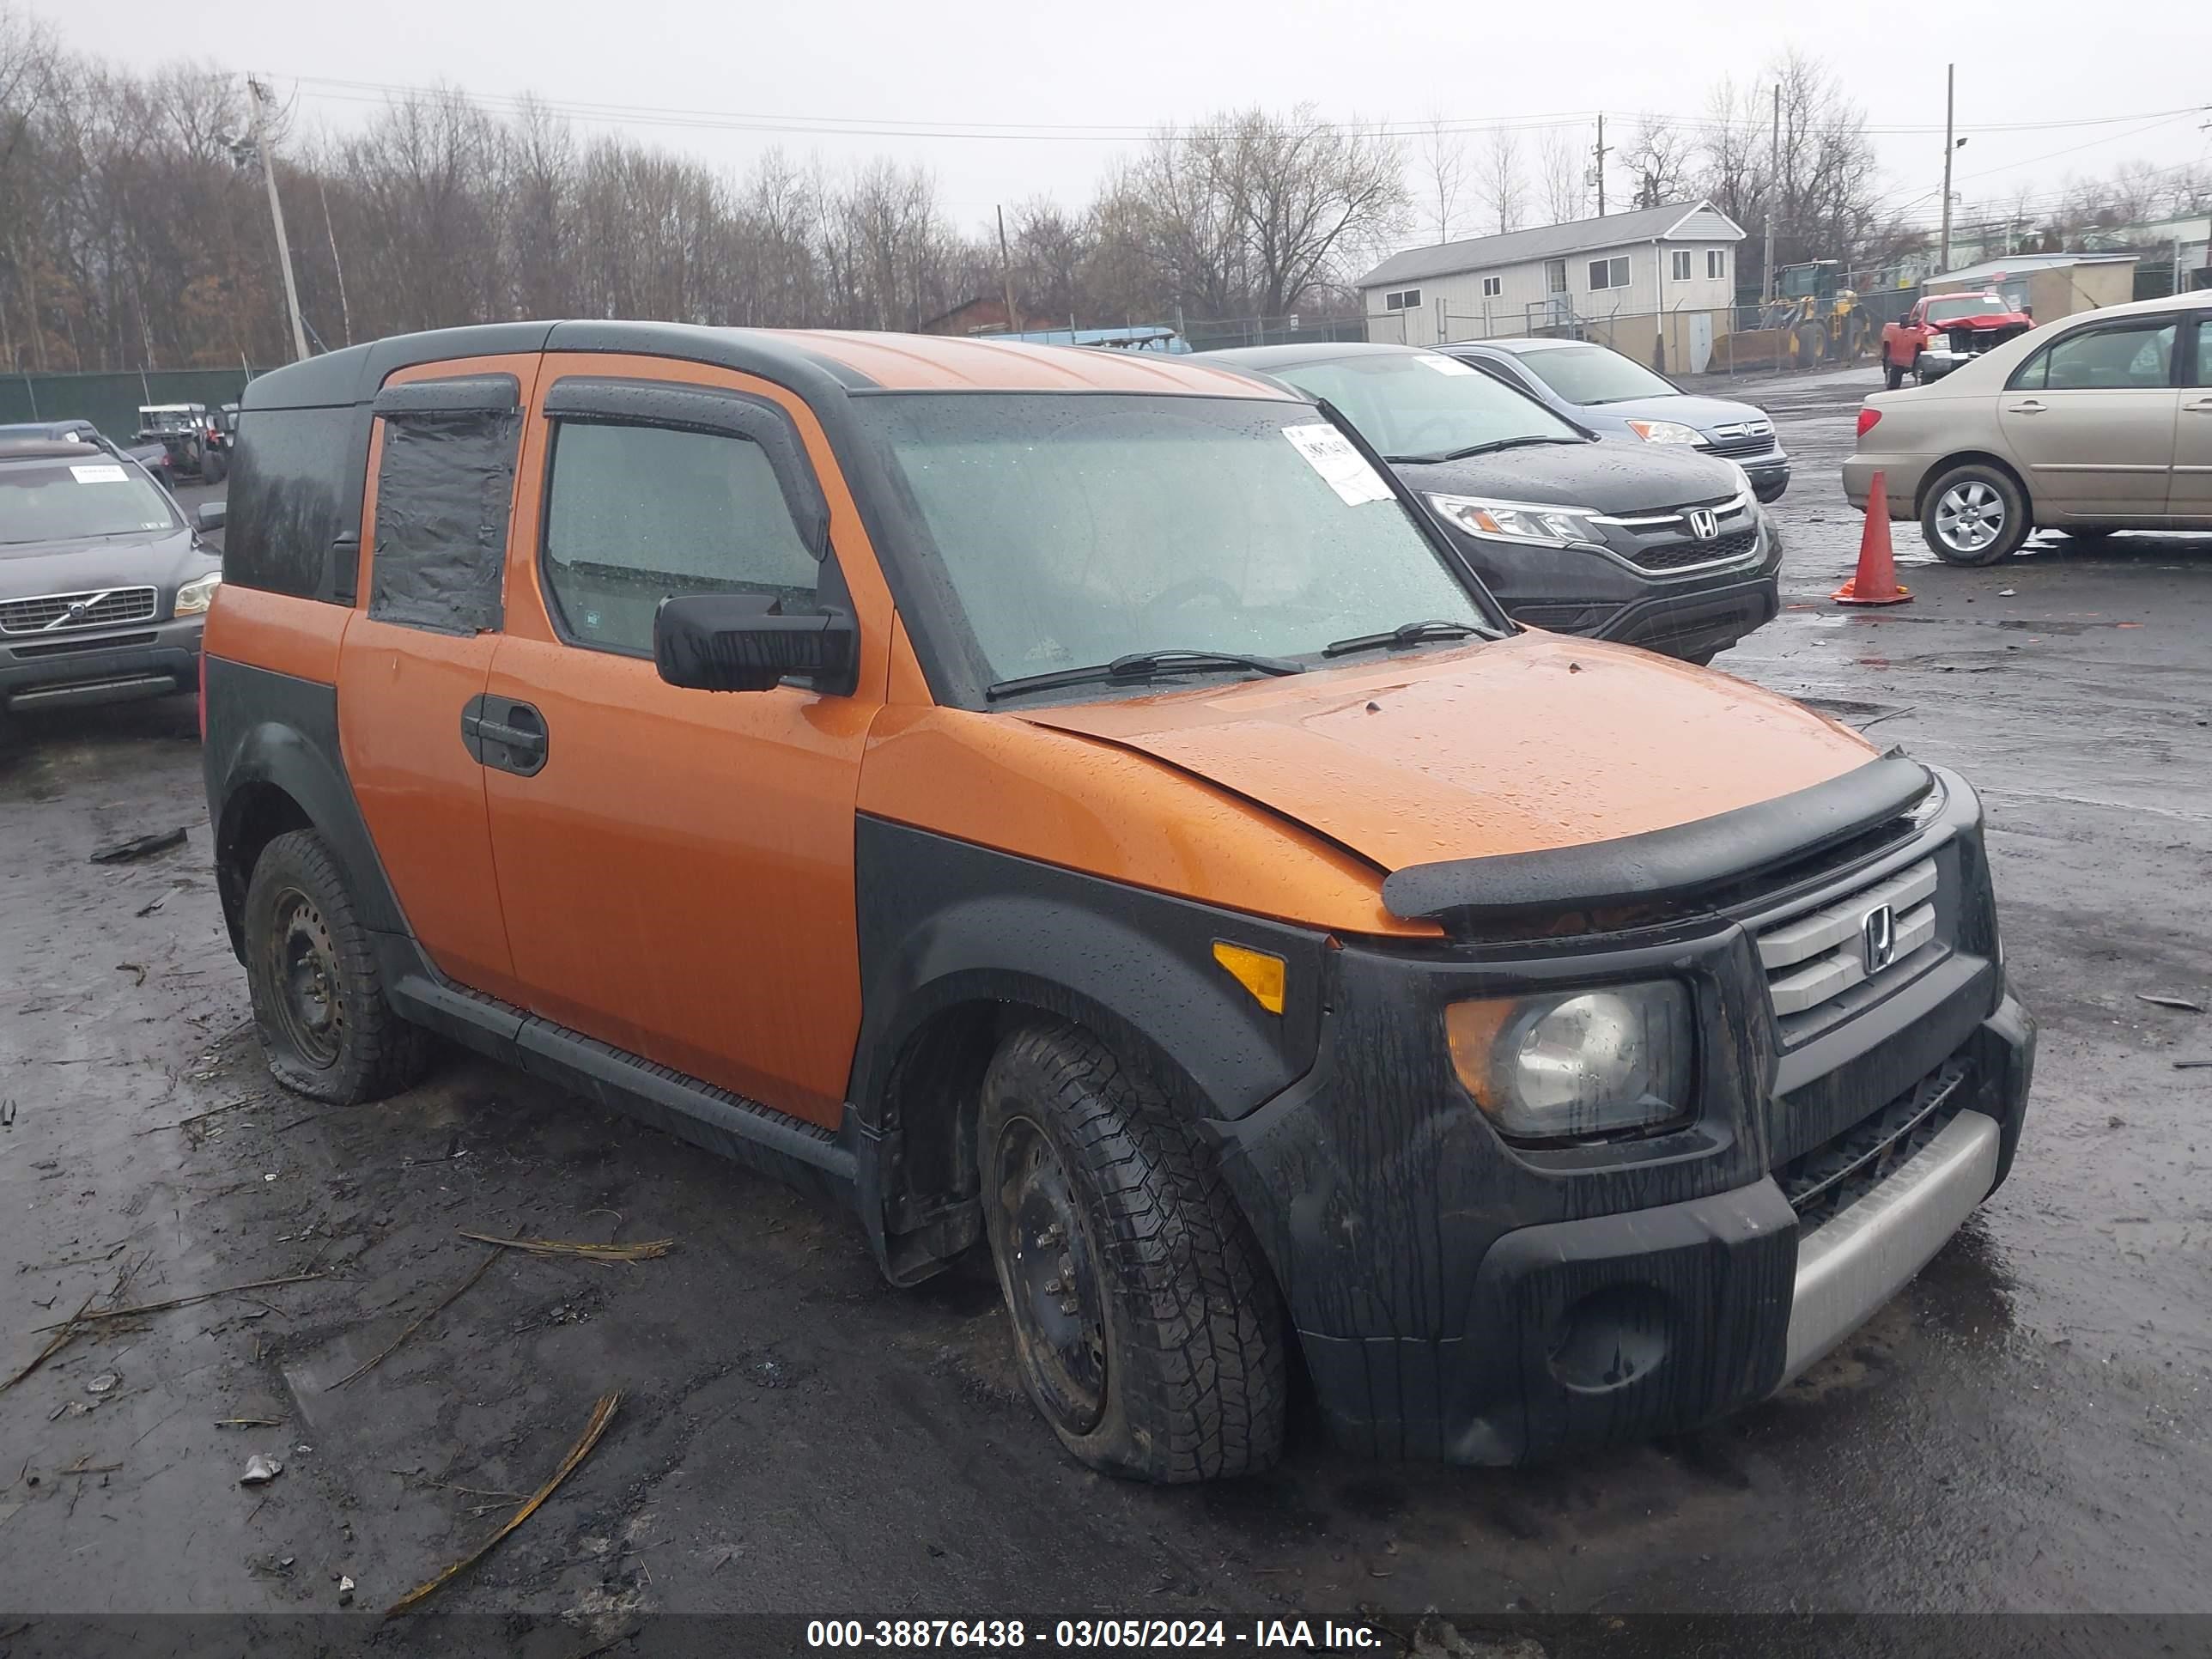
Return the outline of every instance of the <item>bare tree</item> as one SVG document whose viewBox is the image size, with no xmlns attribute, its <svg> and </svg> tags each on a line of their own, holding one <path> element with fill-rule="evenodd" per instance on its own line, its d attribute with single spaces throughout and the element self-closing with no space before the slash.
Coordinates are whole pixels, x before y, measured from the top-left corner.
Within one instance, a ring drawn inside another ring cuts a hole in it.
<svg viewBox="0 0 2212 1659">
<path fill-rule="evenodd" d="M 1680 200 L 1694 193 L 1692 181 L 1697 161 L 1697 147 L 1693 140 L 1665 118 L 1646 118 L 1639 125 L 1632 142 L 1620 152 L 1620 161 L 1633 175 L 1632 206 L 1638 209 L 1650 208 Z"/>
<path fill-rule="evenodd" d="M 1255 109 L 1220 115 L 1188 130 L 1163 131 L 1114 190 L 1133 193 L 1142 212 L 1125 216 L 1160 264 L 1172 299 L 1206 316 L 1283 315 L 1334 275 L 1337 260 L 1370 249 L 1403 223 L 1408 206 L 1402 149 L 1395 140 L 1321 121 L 1311 106 L 1303 106 L 1285 118 Z"/>
<path fill-rule="evenodd" d="M 1523 222 L 1526 202 L 1526 185 L 1522 175 L 1519 146 L 1516 134 L 1501 126 L 1492 131 L 1480 161 L 1480 191 L 1494 230 L 1501 234 L 1519 228 Z"/>
<path fill-rule="evenodd" d="M 1449 127 L 1442 112 L 1437 109 L 1423 125 L 1418 142 L 1418 170 L 1420 185 L 1420 205 L 1436 243 L 1448 242 L 1455 239 L 1462 200 L 1468 182 L 1470 168 L 1462 137 Z"/>
<path fill-rule="evenodd" d="M 1541 204 L 1546 219 L 1552 223 L 1571 222 L 1586 216 L 1583 155 L 1561 127 L 1547 127 L 1537 143 L 1537 169 Z"/>
</svg>

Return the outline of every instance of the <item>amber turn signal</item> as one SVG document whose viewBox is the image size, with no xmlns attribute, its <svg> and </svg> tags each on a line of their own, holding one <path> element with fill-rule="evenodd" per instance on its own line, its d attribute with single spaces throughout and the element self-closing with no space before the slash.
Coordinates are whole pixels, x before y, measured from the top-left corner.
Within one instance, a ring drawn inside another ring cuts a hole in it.
<svg viewBox="0 0 2212 1659">
<path fill-rule="evenodd" d="M 1286 963 L 1280 957 L 1218 940 L 1212 945 L 1212 956 L 1267 1012 L 1279 1016 L 1284 1012 L 1286 981 Z"/>
</svg>

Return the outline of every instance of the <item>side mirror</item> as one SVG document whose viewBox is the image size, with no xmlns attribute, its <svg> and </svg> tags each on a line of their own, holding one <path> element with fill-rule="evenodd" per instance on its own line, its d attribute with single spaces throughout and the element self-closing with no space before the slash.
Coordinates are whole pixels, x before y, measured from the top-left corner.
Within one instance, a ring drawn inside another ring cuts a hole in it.
<svg viewBox="0 0 2212 1659">
<path fill-rule="evenodd" d="M 653 634 L 654 658 L 661 679 L 672 685 L 714 691 L 771 690 L 788 676 L 810 676 L 826 690 L 848 686 L 857 663 L 858 630 L 853 617 L 842 611 L 785 615 L 777 599 L 752 594 L 702 594 L 665 598 L 656 611 Z"/>
<path fill-rule="evenodd" d="M 198 527 L 204 532 L 224 528 L 227 514 L 227 501 L 203 502 L 197 509 Z"/>
</svg>

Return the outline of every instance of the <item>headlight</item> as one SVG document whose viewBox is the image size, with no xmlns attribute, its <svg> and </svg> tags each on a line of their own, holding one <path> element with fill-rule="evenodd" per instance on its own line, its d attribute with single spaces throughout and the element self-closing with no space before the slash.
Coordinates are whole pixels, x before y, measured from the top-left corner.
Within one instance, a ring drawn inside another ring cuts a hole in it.
<svg viewBox="0 0 2212 1659">
<path fill-rule="evenodd" d="M 1682 1115 L 1690 1103 L 1693 1051 L 1691 997 L 1679 981 L 1658 981 L 1596 990 L 1456 1003 L 1445 1010 L 1447 1038 L 1456 1074 L 1480 1109 L 1502 1133 L 1540 1140 L 1584 1137 L 1645 1127 Z"/>
<path fill-rule="evenodd" d="M 1432 507 L 1455 526 L 1470 535 L 1555 547 L 1585 542 L 1604 546 L 1607 539 L 1595 524 L 1595 510 L 1581 507 L 1508 501 L 1431 493 L 1426 498 Z"/>
<path fill-rule="evenodd" d="M 221 573 L 212 573 L 184 584 L 179 590 L 174 606 L 174 614 L 180 617 L 207 612 L 222 580 Z"/>
<path fill-rule="evenodd" d="M 1705 441 L 1704 435 L 1694 428 L 1680 422 L 1660 420 L 1643 420 L 1631 419 L 1625 423 L 1643 440 L 1656 443 L 1697 444 Z"/>
</svg>

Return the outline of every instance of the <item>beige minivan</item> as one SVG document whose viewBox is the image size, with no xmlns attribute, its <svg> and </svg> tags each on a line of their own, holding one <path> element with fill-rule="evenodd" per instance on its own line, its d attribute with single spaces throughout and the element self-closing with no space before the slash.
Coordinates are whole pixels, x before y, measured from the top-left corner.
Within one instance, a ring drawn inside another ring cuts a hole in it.
<svg viewBox="0 0 2212 1659">
<path fill-rule="evenodd" d="M 1945 562 L 1966 565 L 1992 565 L 2014 551 L 2038 526 L 2087 542 L 2121 530 L 2212 531 L 2212 289 L 2109 307 L 2041 327 L 1978 357 L 1932 385 L 1870 394 L 1859 415 L 1856 452 L 1843 465 L 1844 489 L 1853 506 L 1864 507 L 1874 473 L 1883 472 L 1890 516 L 1918 519 L 1929 547 Z"/>
</svg>

